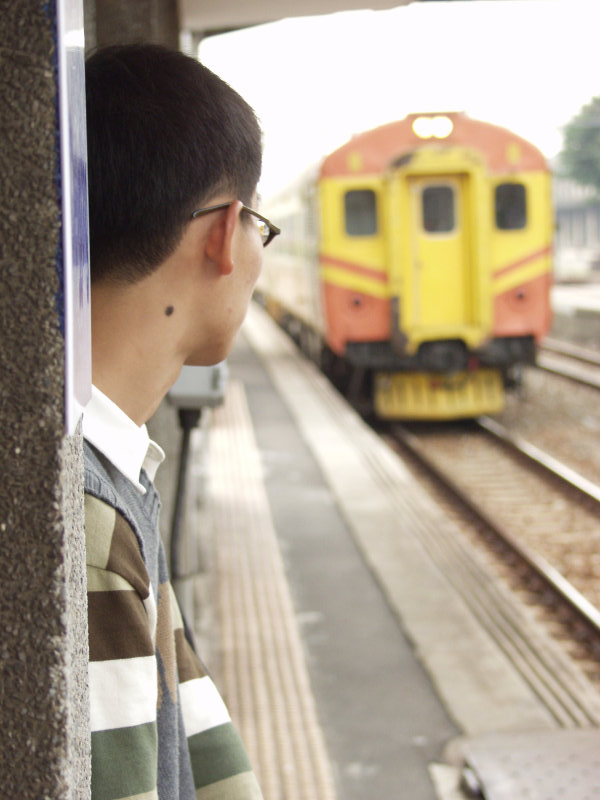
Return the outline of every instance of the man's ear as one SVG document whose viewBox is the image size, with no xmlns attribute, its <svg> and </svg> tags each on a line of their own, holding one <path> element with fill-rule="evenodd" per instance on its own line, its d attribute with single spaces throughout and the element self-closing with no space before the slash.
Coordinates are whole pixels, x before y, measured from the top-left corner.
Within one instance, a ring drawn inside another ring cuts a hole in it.
<svg viewBox="0 0 600 800">
<path fill-rule="evenodd" d="M 232 244 L 235 228 L 243 205 L 241 201 L 235 201 L 218 216 L 210 227 L 206 238 L 205 251 L 208 258 L 216 264 L 221 275 L 230 275 L 234 267 L 232 257 Z"/>
</svg>

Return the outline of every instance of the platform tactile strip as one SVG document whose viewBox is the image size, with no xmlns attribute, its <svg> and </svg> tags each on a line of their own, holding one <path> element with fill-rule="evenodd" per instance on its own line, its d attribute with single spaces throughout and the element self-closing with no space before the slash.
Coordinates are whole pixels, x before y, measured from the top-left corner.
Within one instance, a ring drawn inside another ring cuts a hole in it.
<svg viewBox="0 0 600 800">
<path fill-rule="evenodd" d="M 216 533 L 223 671 L 223 694 L 243 738 L 267 800 L 336 800 L 334 781 L 310 685 L 301 641 L 263 481 L 262 469 L 242 384 L 231 380 L 225 405 L 215 411 L 210 433 L 210 495 Z"/>
</svg>

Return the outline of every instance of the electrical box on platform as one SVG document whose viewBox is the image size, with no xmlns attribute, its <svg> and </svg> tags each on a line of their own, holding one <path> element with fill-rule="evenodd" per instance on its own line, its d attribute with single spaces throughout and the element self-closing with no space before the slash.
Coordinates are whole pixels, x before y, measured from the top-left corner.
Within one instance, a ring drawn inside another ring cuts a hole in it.
<svg viewBox="0 0 600 800">
<path fill-rule="evenodd" d="M 179 409 L 199 409 L 218 406 L 223 403 L 227 384 L 228 370 L 227 363 L 223 361 L 213 366 L 183 366 L 180 376 L 168 393 L 168 398 L 172 405 Z"/>
</svg>

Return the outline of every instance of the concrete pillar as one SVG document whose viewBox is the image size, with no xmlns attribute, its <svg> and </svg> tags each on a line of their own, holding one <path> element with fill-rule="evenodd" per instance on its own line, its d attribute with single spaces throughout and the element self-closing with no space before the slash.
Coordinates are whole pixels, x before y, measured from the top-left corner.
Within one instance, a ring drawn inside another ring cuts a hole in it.
<svg viewBox="0 0 600 800">
<path fill-rule="evenodd" d="M 86 24 L 86 47 L 90 49 L 95 46 L 142 41 L 156 42 L 175 48 L 179 48 L 179 18 L 177 0 L 103 0 L 85 0 Z"/>
<path fill-rule="evenodd" d="M 84 798 L 89 796 L 89 738 L 87 680 L 87 618 L 85 596 L 81 434 L 64 435 L 64 353 L 62 298 L 63 279 L 57 121 L 56 4 L 45 0 L 17 0 L 2 3 L 2 46 L 0 50 L 0 124 L 2 132 L 0 198 L 0 600 L 0 793 L 6 798 Z"/>
</svg>

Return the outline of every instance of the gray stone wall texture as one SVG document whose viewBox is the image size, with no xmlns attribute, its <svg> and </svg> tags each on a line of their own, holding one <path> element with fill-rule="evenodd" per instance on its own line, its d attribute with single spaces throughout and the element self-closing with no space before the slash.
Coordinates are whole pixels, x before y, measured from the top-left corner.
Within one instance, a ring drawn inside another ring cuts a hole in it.
<svg viewBox="0 0 600 800">
<path fill-rule="evenodd" d="M 61 325 L 60 201 L 58 184 L 57 97 L 55 62 L 55 4 L 32 0 L 1 0 L 2 44 L 0 51 L 0 122 L 2 137 L 0 152 L 0 406 L 0 717 L 0 796 L 10 798 L 89 798 L 89 738 L 87 684 L 87 617 L 85 599 L 81 434 L 64 437 L 64 347 Z"/>
</svg>

